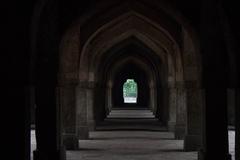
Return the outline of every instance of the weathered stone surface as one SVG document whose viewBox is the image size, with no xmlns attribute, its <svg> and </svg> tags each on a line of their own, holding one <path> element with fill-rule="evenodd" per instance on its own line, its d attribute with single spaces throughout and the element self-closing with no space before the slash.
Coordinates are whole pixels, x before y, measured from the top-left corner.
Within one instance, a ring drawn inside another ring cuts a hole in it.
<svg viewBox="0 0 240 160">
<path fill-rule="evenodd" d="M 176 139 L 183 139 L 186 133 L 186 114 L 187 110 L 186 105 L 186 90 L 183 88 L 177 88 L 177 92 L 176 96 L 177 94 L 176 100 L 177 106 L 176 110 L 177 108 L 176 114 L 177 112 L 176 119 L 175 136 Z"/>
<path fill-rule="evenodd" d="M 87 89 L 84 89 L 80 87 L 77 87 L 76 90 L 76 112 L 77 134 L 79 139 L 87 139 L 89 137 L 88 134 L 89 131 L 87 121 Z"/>
<path fill-rule="evenodd" d="M 62 119 L 63 132 L 66 133 L 76 133 L 76 89 L 75 91 L 76 86 L 67 86 L 65 87 L 61 87 L 60 99 L 61 103 Z"/>
<path fill-rule="evenodd" d="M 169 91 L 169 116 L 168 125 L 169 131 L 173 131 L 173 132 L 175 131 L 175 127 L 177 118 L 177 89 L 173 88 L 170 88 Z"/>
</svg>

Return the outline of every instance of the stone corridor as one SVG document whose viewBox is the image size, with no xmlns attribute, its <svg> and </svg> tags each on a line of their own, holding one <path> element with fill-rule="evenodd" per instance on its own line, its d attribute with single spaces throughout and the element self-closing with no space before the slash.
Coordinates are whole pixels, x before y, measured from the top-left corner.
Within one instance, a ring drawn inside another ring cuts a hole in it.
<svg viewBox="0 0 240 160">
<path fill-rule="evenodd" d="M 129 109 L 124 110 L 114 109 L 112 111 L 101 125 L 97 127 L 97 131 L 90 132 L 90 138 L 87 140 L 79 140 L 79 150 L 73 150 L 75 151 L 67 150 L 67 160 L 197 160 L 197 152 L 185 152 L 183 149 L 183 140 L 178 140 L 174 139 L 174 134 L 171 132 L 167 132 L 167 130 L 161 125 L 159 121 L 155 119 L 151 111 L 149 110 L 139 110 Z M 234 155 L 234 144 L 235 132 L 229 129 L 230 154 Z M 31 147 L 32 145 L 31 151 L 33 151 L 36 147 L 35 133 L 33 129 L 31 132 Z"/>
<path fill-rule="evenodd" d="M 80 140 L 80 147 L 79 151 L 67 151 L 67 160 L 129 160 L 191 160 L 197 160 L 197 152 L 183 152 L 183 140 L 174 140 L 172 133 L 167 132 L 137 131 L 98 131 L 94 132 L 90 132 L 90 140 Z M 230 149 L 230 154 L 234 155 L 234 138 L 235 134 L 234 131 L 229 131 Z M 34 129 L 31 132 L 31 153 L 36 147 L 35 134 Z M 231 160 L 235 160 L 234 156 Z M 33 159 L 32 154 L 30 159 Z"/>
<path fill-rule="evenodd" d="M 240 20 L 240 11 L 238 1 L 218 0 L 69 0 L 45 0 L 17 1 L 4 1 L 2 22 L 4 29 L 3 40 L 4 44 L 2 76 L 4 86 L 2 91 L 4 96 L 2 104 L 4 118 L 3 123 L 4 137 L 6 141 L 3 145 L 6 160 L 240 160 Z"/>
</svg>

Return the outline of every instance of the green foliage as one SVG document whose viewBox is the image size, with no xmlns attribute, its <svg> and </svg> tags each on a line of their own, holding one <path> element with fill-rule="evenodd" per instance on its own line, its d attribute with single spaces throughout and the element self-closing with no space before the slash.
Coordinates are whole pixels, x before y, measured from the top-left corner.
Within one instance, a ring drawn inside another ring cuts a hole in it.
<svg viewBox="0 0 240 160">
<path fill-rule="evenodd" d="M 128 80 L 124 83 L 123 88 L 123 93 L 124 97 L 137 97 L 137 83 L 132 79 L 126 79 Z"/>
</svg>

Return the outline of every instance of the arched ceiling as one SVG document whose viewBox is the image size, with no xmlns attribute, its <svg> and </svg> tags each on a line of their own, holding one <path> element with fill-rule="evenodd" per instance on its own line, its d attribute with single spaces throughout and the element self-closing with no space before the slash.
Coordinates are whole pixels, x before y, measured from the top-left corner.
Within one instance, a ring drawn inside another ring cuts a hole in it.
<svg viewBox="0 0 240 160">
<path fill-rule="evenodd" d="M 134 37 L 150 48 L 162 61 L 168 67 L 168 59 L 166 59 L 166 55 L 168 54 L 167 58 L 171 59 L 173 65 L 172 68 L 177 67 L 174 65 L 179 64 L 178 68 L 182 68 L 181 61 L 180 51 L 178 45 L 174 39 L 169 35 L 169 33 L 160 26 L 143 16 L 135 12 L 131 11 L 121 16 L 116 18 L 104 25 L 94 32 L 84 45 L 82 49 L 80 61 L 80 74 L 84 72 L 91 72 L 91 81 L 94 81 L 94 68 L 101 66 L 100 61 L 106 52 L 114 46 L 130 38 L 130 37 Z M 176 63 L 175 61 L 180 61 L 180 62 Z"/>
<path fill-rule="evenodd" d="M 120 17 L 125 14 L 130 12 L 134 12 L 140 15 L 144 15 L 148 21 L 151 21 L 157 24 L 161 24 L 162 30 L 166 30 L 169 34 L 171 36 L 180 44 L 181 38 L 181 28 L 183 24 L 180 14 L 171 8 L 169 4 L 163 1 L 135 0 L 115 0 L 113 1 L 104 0 L 96 2 L 92 6 L 86 9 L 85 13 L 77 18 L 78 20 L 73 23 L 81 23 L 81 28 L 85 31 L 82 35 L 82 40 L 85 41 L 97 30 L 103 26 L 117 17 Z"/>
<path fill-rule="evenodd" d="M 162 64 L 161 59 L 149 48 L 147 46 L 137 39 L 133 37 L 129 38 L 129 39 L 118 44 L 112 48 L 108 50 L 100 61 L 101 67 L 96 67 L 97 71 L 96 72 L 97 74 L 98 72 L 100 77 L 103 76 L 101 81 L 105 81 L 112 80 L 115 76 L 118 71 L 126 65 L 131 64 L 138 66 L 144 71 L 148 78 L 152 80 L 157 78 L 159 81 L 159 77 L 161 73 L 163 78 L 164 71 L 163 67 L 168 67 L 163 65 Z"/>
<path fill-rule="evenodd" d="M 173 81 L 183 81 L 184 77 L 183 72 L 184 63 L 188 63 L 183 60 L 185 52 L 181 47 L 184 47 L 183 34 L 183 27 L 186 34 L 188 31 L 187 24 L 181 16 L 170 7 L 165 5 L 165 4 L 161 6 L 162 3 L 151 2 L 151 3 L 144 0 L 136 1 L 124 1 L 108 2 L 98 3 L 82 15 L 72 24 L 67 33 L 74 37 L 74 43 L 80 43 L 74 50 L 72 49 L 66 50 L 70 54 L 61 57 L 61 59 L 70 59 L 69 65 L 76 66 L 70 70 L 78 71 L 78 77 L 80 81 L 95 81 L 97 70 L 103 66 L 107 68 L 112 64 L 119 60 L 122 60 L 121 57 L 117 57 L 113 53 L 115 52 L 108 52 L 116 46 L 127 41 L 133 37 L 136 41 L 140 41 L 143 45 L 154 53 L 156 58 L 153 57 L 148 59 L 160 59 L 161 65 L 165 67 L 165 72 L 167 72 L 170 80 Z M 71 58 L 71 53 L 75 55 L 79 54 L 79 58 Z M 195 54 L 194 49 L 190 51 L 186 51 L 191 54 Z M 74 78 L 76 73 L 72 73 Z M 67 39 L 65 42 L 70 43 Z M 145 57 L 152 57 L 148 55 Z M 191 56 L 194 58 L 197 56 Z M 68 37 L 71 42 L 72 40 Z M 105 66 L 107 63 L 108 67 Z"/>
</svg>

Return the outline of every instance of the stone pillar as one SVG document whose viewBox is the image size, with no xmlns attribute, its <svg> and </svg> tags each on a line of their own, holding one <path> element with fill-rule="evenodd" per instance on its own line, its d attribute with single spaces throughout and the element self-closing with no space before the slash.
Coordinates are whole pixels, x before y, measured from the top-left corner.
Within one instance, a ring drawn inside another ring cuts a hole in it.
<svg viewBox="0 0 240 160">
<path fill-rule="evenodd" d="M 62 115 L 63 133 L 63 142 L 66 148 L 67 149 L 74 150 L 78 149 L 79 144 L 78 141 L 77 131 L 76 126 L 77 128 L 76 119 L 76 90 L 75 92 L 76 85 L 67 85 L 69 86 L 64 86 L 60 88 L 60 102 Z"/>
<path fill-rule="evenodd" d="M 156 115 L 157 109 L 157 103 L 156 98 L 157 96 L 156 93 L 157 95 L 156 90 L 156 86 L 154 84 L 150 84 L 149 86 L 150 90 L 150 105 L 149 103 L 150 107 L 150 108 L 154 115 Z"/>
<path fill-rule="evenodd" d="M 25 152 L 24 152 L 26 157 L 25 158 L 26 160 L 30 160 L 31 158 L 30 159 L 31 152 L 30 154 L 31 148 L 31 130 L 34 129 L 35 129 L 35 108 L 36 107 L 35 100 L 35 87 L 33 86 L 29 86 L 25 88 L 26 103 L 24 109 L 24 126 L 25 132 L 24 137 L 25 143 L 22 144 L 24 144 L 24 148 Z M 16 111 L 15 111 L 18 115 L 20 113 Z M 14 90 L 15 95 L 16 94 L 16 90 Z M 21 104 L 17 104 L 17 106 L 20 106 Z M 20 158 L 18 157 L 18 159 L 22 159 Z M 11 144 L 10 142 L 7 143 Z M 11 137 L 12 139 L 14 138 L 12 137 Z M 10 156 L 9 159 L 11 159 Z M 13 99 L 16 100 L 18 99 Z M 14 116 L 16 115 L 11 115 Z M 19 124 L 14 124 L 17 125 Z M 18 103 L 18 101 L 16 102 Z M 21 107 L 20 109 L 22 109 Z M 23 140 L 22 138 L 21 140 Z"/>
<path fill-rule="evenodd" d="M 227 118 L 227 78 L 226 80 L 227 74 L 226 72 L 227 70 L 226 52 L 223 38 L 223 34 L 219 17 L 219 1 L 213 1 L 205 0 L 202 1 L 201 18 L 201 26 L 200 30 L 201 40 L 200 38 L 202 55 L 203 67 L 203 84 L 205 95 L 205 104 L 203 108 L 203 136 L 202 140 L 203 147 L 200 152 L 199 159 L 204 160 L 213 160 L 211 159 L 226 160 L 231 159 L 228 153 L 228 141 Z"/>
<path fill-rule="evenodd" d="M 236 160 L 240 159 L 240 102 L 240 95 L 239 90 L 240 82 L 239 84 L 240 79 L 239 74 L 240 76 L 239 67 L 240 69 L 239 63 L 240 65 L 239 59 L 240 61 L 239 50 L 240 52 L 239 43 L 239 23 L 235 20 L 237 19 L 239 15 L 235 13 L 237 13 L 239 9 L 237 2 L 231 1 L 222 1 L 222 3 L 220 7 L 221 19 L 223 27 L 225 39 L 226 44 L 227 48 L 226 50 L 228 54 L 227 61 L 228 59 L 228 77 L 229 83 L 228 88 L 229 86 L 228 93 L 228 124 L 232 125 L 233 123 L 235 126 L 235 158 Z"/>
<path fill-rule="evenodd" d="M 34 47 L 36 57 L 34 61 L 33 70 L 36 87 L 35 94 L 36 92 L 36 134 L 37 148 L 34 152 L 34 160 L 62 160 L 66 159 L 65 150 L 63 146 L 62 139 L 61 115 L 59 97 L 59 88 L 57 85 L 58 80 L 59 58 L 59 41 L 61 36 L 59 25 L 59 3 L 56 1 L 55 5 L 50 5 L 43 10 L 42 11 L 42 15 L 39 21 L 38 25 L 36 32 L 36 39 L 34 38 L 36 42 Z M 48 37 L 44 38 L 38 35 L 48 35 Z M 44 25 L 47 26 L 49 27 L 44 27 Z"/>
<path fill-rule="evenodd" d="M 222 160 L 226 160 L 230 159 L 228 152 L 228 140 L 227 119 L 227 98 L 226 89 L 220 87 L 218 88 L 209 88 L 205 90 L 205 96 L 206 102 L 204 110 L 204 121 L 203 128 L 204 126 L 203 143 L 203 149 L 201 154 L 200 157 L 201 160 L 209 160 L 213 158 L 211 157 L 215 157 L 218 159 Z"/>
<path fill-rule="evenodd" d="M 105 109 L 106 107 L 106 115 L 108 115 L 111 111 L 113 106 L 112 101 L 112 86 L 113 85 L 109 84 L 106 89 L 107 90 L 106 93 L 106 101 L 107 103 Z"/>
<path fill-rule="evenodd" d="M 106 86 L 104 85 L 98 84 L 95 88 L 94 106 L 95 120 L 96 123 L 100 123 L 102 121 L 106 118 L 106 105 L 107 105 L 105 101 L 106 101 L 106 97 L 105 97 L 107 93 L 106 92 Z"/>
<path fill-rule="evenodd" d="M 201 141 L 202 125 L 202 109 L 203 105 L 202 90 L 201 90 L 197 88 L 187 88 L 187 114 L 186 119 L 187 117 L 186 126 L 186 135 L 184 139 L 184 149 L 187 151 L 196 151 L 200 149 L 201 145 Z"/>
<path fill-rule="evenodd" d="M 27 86 L 21 86 L 18 84 L 15 86 L 12 85 L 5 87 L 2 88 L 1 91 L 4 95 L 1 102 L 5 105 L 4 106 L 2 111 L 1 113 L 6 116 L 1 116 L 2 124 L 2 130 L 4 127 L 4 132 L 2 132 L 3 141 L 2 145 L 5 149 L 2 153 L 2 157 L 8 157 L 5 159 L 22 160 L 30 160 L 30 106 L 31 92 L 31 88 Z M 12 148 L 8 150 L 7 148 Z M 6 158 L 1 158 L 4 159 Z"/>
<path fill-rule="evenodd" d="M 169 115 L 168 126 L 168 130 L 173 132 L 175 131 L 176 119 L 176 115 L 177 103 L 176 105 L 177 99 L 177 89 L 173 88 L 169 88 Z"/>
<path fill-rule="evenodd" d="M 236 90 L 236 96 L 235 101 L 236 99 L 235 112 L 235 158 L 236 160 L 240 159 L 240 90 L 238 87 Z"/>
<path fill-rule="evenodd" d="M 94 93 L 94 89 L 93 87 L 89 87 L 87 90 L 87 122 L 89 129 L 89 131 L 94 131 L 96 127 L 96 124 L 94 116 L 94 95 L 93 97 Z"/>
<path fill-rule="evenodd" d="M 156 101 L 157 105 L 156 108 L 156 112 L 155 117 L 159 119 L 162 123 L 162 124 L 167 126 L 168 124 L 169 112 L 168 114 L 169 104 L 169 88 L 164 86 L 164 87 L 159 86 L 161 85 L 157 85 L 156 90 L 156 97 L 157 95 Z"/>
<path fill-rule="evenodd" d="M 178 139 L 184 139 L 186 131 L 186 126 L 185 128 L 186 124 L 186 92 L 184 88 L 182 87 L 184 86 L 178 86 L 176 89 L 176 102 L 177 106 L 176 111 L 177 115 L 176 113 L 176 119 L 175 134 L 175 138 Z"/>
<path fill-rule="evenodd" d="M 149 96 L 150 94 L 149 99 L 150 99 L 149 103 L 149 107 L 151 111 L 155 114 L 154 111 L 154 89 L 152 85 L 150 83 L 149 86 L 149 94 L 150 92 Z"/>
<path fill-rule="evenodd" d="M 36 87 L 36 106 L 37 104 L 36 111 L 36 132 L 37 148 L 34 152 L 34 160 L 50 160 L 54 159 L 58 160 L 62 160 L 66 159 L 65 150 L 62 144 L 61 134 L 60 117 L 60 107 L 58 102 L 58 98 L 59 90 L 53 85 L 40 85 Z"/>
<path fill-rule="evenodd" d="M 76 116 L 77 134 L 79 139 L 88 139 L 89 137 L 89 132 L 87 118 L 87 86 L 84 86 L 80 84 L 80 85 L 76 87 Z"/>
<path fill-rule="evenodd" d="M 227 93 L 228 100 L 227 98 L 228 104 L 228 125 L 232 126 L 236 125 L 234 124 L 235 122 L 235 104 L 236 106 L 235 101 L 236 103 L 235 96 L 236 98 L 235 94 L 235 90 L 231 88 L 228 88 Z"/>
</svg>

